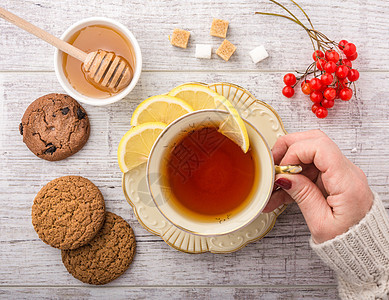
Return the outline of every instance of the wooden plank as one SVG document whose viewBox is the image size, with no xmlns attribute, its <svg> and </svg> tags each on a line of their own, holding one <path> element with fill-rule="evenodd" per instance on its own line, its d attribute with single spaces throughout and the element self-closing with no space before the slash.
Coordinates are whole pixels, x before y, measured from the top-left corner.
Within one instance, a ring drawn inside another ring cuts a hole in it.
<svg viewBox="0 0 389 300">
<path fill-rule="evenodd" d="M 312 46 L 304 30 L 290 21 L 281 18 L 253 15 L 256 10 L 282 13 L 281 9 L 267 1 L 253 1 L 247 0 L 235 2 L 218 0 L 210 2 L 206 0 L 196 1 L 159 1 L 147 2 L 140 0 L 132 1 L 96 0 L 86 5 L 82 2 L 73 0 L 54 4 L 49 0 L 27 0 L 22 2 L 13 0 L 2 0 L 2 6 L 59 37 L 71 25 L 83 18 L 94 16 L 102 16 L 110 17 L 121 22 L 131 30 L 139 41 L 143 54 L 145 70 L 250 70 L 254 71 L 265 70 L 304 70 L 311 61 Z M 337 41 L 345 38 L 350 41 L 354 41 L 357 46 L 360 58 L 355 65 L 359 68 L 365 70 L 377 69 L 388 70 L 389 58 L 387 54 L 389 42 L 381 37 L 386 36 L 389 23 L 389 1 L 319 1 L 299 0 L 300 5 L 305 8 L 316 28 Z M 1 21 L 0 26 L 1 35 L 0 44 L 0 70 L 35 70 L 42 71 L 53 70 L 53 48 L 11 24 Z M 223 39 L 209 36 L 209 31 L 213 16 L 231 21 L 227 38 L 239 48 L 229 62 L 225 62 L 214 53 L 212 60 L 198 60 L 194 56 L 196 42 L 212 44 L 215 51 Z M 186 29 L 192 33 L 188 49 L 183 50 L 170 45 L 168 38 L 175 27 Z M 264 43 L 271 57 L 255 66 L 247 52 Z M 303 20 L 303 15 L 294 7 L 293 11 Z M 293 6 L 286 1 L 288 8 Z"/>
<path fill-rule="evenodd" d="M 132 111 L 140 101 L 152 95 L 166 92 L 178 84 L 190 81 L 215 82 L 220 81 L 229 81 L 245 87 L 259 99 L 266 101 L 278 111 L 283 120 L 287 130 L 291 132 L 320 128 L 336 141 L 346 155 L 366 172 L 374 189 L 385 197 L 388 193 L 388 173 L 380 167 L 386 164 L 386 156 L 389 151 L 388 142 L 388 111 L 383 100 L 385 96 L 379 89 L 386 84 L 387 74 L 378 72 L 368 76 L 363 72 L 358 87 L 359 99 L 348 102 L 337 101 L 335 108 L 331 110 L 328 118 L 319 121 L 310 111 L 311 102 L 300 92 L 291 100 L 284 98 L 280 92 L 282 88 L 282 73 L 267 73 L 253 74 L 241 72 L 225 73 L 180 73 L 160 72 L 156 73 L 144 73 L 134 91 L 125 99 L 112 105 L 104 107 L 85 106 L 91 118 L 91 137 L 84 149 L 67 160 L 53 163 L 40 160 L 30 153 L 21 140 L 18 130 L 18 125 L 25 109 L 31 101 L 46 93 L 62 91 L 53 73 L 8 73 L 0 76 L 4 99 L 1 106 L 2 130 L 0 137 L 0 145 L 5 151 L 1 153 L 4 159 L 0 162 L 2 166 L 11 166 L 17 158 L 19 164 L 34 172 L 38 163 L 46 170 L 41 178 L 37 178 L 35 172 L 28 173 L 28 169 L 20 176 L 16 176 L 14 168 L 4 168 L 4 179 L 11 175 L 17 181 L 29 179 L 39 182 L 40 187 L 50 175 L 54 176 L 59 173 L 67 174 L 81 171 L 86 175 L 99 177 L 105 182 L 97 182 L 107 188 L 120 181 L 120 172 L 116 165 L 116 152 L 118 143 L 121 137 L 129 128 L 129 119 Z M 76 170 L 71 166 L 83 164 L 83 170 Z M 97 169 L 103 167 L 104 173 L 96 174 Z M 350 152 L 354 148 L 358 149 L 356 153 Z M 45 81 L 45 89 L 41 87 Z"/>
<path fill-rule="evenodd" d="M 152 240 L 137 236 L 138 243 L 137 254 L 131 267 L 119 278 L 111 283 L 110 286 L 119 286 L 170 285 L 174 286 L 187 285 L 191 286 L 206 285 L 304 285 L 332 285 L 336 283 L 330 270 L 322 265 L 319 259 L 310 251 L 306 236 L 282 237 L 277 237 L 273 235 L 262 242 L 252 244 L 236 253 L 221 255 L 210 254 L 192 255 L 175 251 L 158 239 Z M 1 277 L 0 285 L 61 285 L 82 286 L 82 283 L 71 276 L 62 264 L 59 250 L 51 248 L 35 238 L 34 232 L 28 231 L 25 235 L 28 240 L 21 241 L 1 242 L 2 257 L 0 261 L 2 268 L 0 272 Z M 34 235 L 33 241 L 28 239 Z M 139 229 L 134 231 L 138 234 Z"/>
<path fill-rule="evenodd" d="M 389 172 L 382 168 L 389 154 L 389 137 L 388 114 L 383 93 L 377 92 L 387 81 L 387 73 L 362 73 L 359 88 L 359 100 L 348 103 L 339 103 L 326 120 L 317 120 L 309 110 L 309 100 L 299 93 L 292 101 L 281 97 L 282 73 L 269 73 L 225 72 L 221 73 L 197 72 L 162 72 L 144 73 L 137 87 L 126 99 L 106 107 L 85 106 L 91 121 L 91 137 L 83 150 L 68 159 L 57 162 L 47 162 L 34 157 L 23 143 L 18 131 L 18 125 L 25 109 L 31 101 L 45 93 L 62 91 L 53 73 L 10 73 L 0 74 L 0 232 L 0 285 L 81 285 L 78 281 L 68 274 L 61 262 L 59 250 L 51 248 L 39 240 L 31 224 L 31 206 L 34 196 L 45 183 L 59 176 L 75 174 L 89 178 L 100 188 L 106 200 L 107 209 L 124 217 L 133 227 L 137 237 L 138 249 L 133 265 L 123 276 L 113 282 L 111 286 L 176 285 L 310 285 L 332 285 L 336 283 L 333 274 L 311 250 L 308 243 L 309 233 L 297 206 L 291 206 L 278 220 L 275 228 L 265 239 L 249 245 L 236 253 L 221 255 L 208 254 L 190 255 L 173 250 L 158 237 L 153 236 L 140 226 L 123 196 L 120 185 L 121 174 L 116 162 L 116 147 L 121 137 L 129 128 L 129 120 L 131 113 L 140 101 L 152 95 L 166 92 L 177 84 L 188 81 L 201 81 L 205 82 L 228 81 L 244 86 L 258 98 L 266 101 L 276 109 L 283 119 L 287 130 L 291 132 L 316 128 L 321 128 L 335 140 L 346 155 L 365 170 L 373 189 L 381 193 L 387 207 Z M 357 153 L 350 153 L 355 146 Z"/>
<path fill-rule="evenodd" d="M 54 299 L 52 298 L 69 299 L 73 298 L 82 299 L 105 299 L 109 298 L 114 299 L 171 299 L 264 299 L 270 300 L 281 299 L 337 299 L 337 292 L 335 286 L 315 287 L 316 288 L 302 287 L 293 288 L 279 287 L 264 288 L 250 287 L 198 287 L 194 288 L 190 287 L 147 287 L 139 288 L 127 287 L 123 288 L 103 287 L 105 288 L 84 286 L 81 288 L 54 287 L 50 288 L 38 287 L 34 288 L 30 287 L 22 288 L 8 288 L 6 287 L 0 288 L 0 296 L 4 298 L 31 299 Z"/>
<path fill-rule="evenodd" d="M 123 201 L 121 207 L 110 210 L 125 218 L 134 229 L 137 239 L 137 254 L 131 268 L 122 276 L 110 284 L 114 286 L 133 285 L 139 286 L 148 285 L 205 285 L 222 284 L 245 285 L 249 282 L 256 285 L 273 284 L 289 285 L 298 284 L 312 285 L 323 284 L 335 284 L 332 272 L 322 264 L 309 248 L 307 231 L 302 217 L 294 206 L 280 217 L 274 230 L 262 241 L 254 243 L 235 253 L 220 255 L 211 254 L 193 255 L 178 252 L 167 245 L 159 238 L 148 234 L 135 220 L 127 205 Z M 61 262 L 60 251 L 46 245 L 38 239 L 32 227 L 29 215 L 30 207 L 21 210 L 18 206 L 11 209 L 23 212 L 17 217 L 12 216 L 1 220 L 2 229 L 0 244 L 0 250 L 2 254 L 0 258 L 0 285 L 80 285 L 81 283 L 68 274 Z M 301 272 L 302 267 L 311 276 L 307 277 L 305 272 Z M 2 209 L 0 212 L 3 217 L 6 213 Z M 111 200 L 107 200 L 107 204 L 112 206 Z"/>
</svg>

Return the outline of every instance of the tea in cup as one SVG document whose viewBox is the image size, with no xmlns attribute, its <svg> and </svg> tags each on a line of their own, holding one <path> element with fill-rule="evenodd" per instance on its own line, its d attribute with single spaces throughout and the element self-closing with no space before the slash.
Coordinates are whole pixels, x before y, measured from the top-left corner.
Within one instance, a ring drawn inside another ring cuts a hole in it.
<svg viewBox="0 0 389 300">
<path fill-rule="evenodd" d="M 276 169 L 270 149 L 260 132 L 249 122 L 244 120 L 251 145 L 245 154 L 240 147 L 217 130 L 220 123 L 226 119 L 228 113 L 220 110 L 200 110 L 185 115 L 171 123 L 160 135 L 155 142 L 150 154 L 147 166 L 147 182 L 151 195 L 156 206 L 165 217 L 176 227 L 193 234 L 205 236 L 213 236 L 227 234 L 246 226 L 258 216 L 265 207 L 272 193 Z"/>
</svg>

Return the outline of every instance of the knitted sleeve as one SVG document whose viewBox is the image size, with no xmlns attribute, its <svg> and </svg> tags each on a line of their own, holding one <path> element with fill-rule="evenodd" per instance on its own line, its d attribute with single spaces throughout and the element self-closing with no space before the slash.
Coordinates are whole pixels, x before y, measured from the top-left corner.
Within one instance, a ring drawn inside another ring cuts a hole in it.
<svg viewBox="0 0 389 300">
<path fill-rule="evenodd" d="M 371 209 L 363 219 L 356 225 L 350 228 L 347 232 L 321 244 L 315 244 L 311 238 L 310 243 L 311 247 L 326 264 L 335 271 L 338 281 L 339 296 L 343 299 L 389 299 L 389 218 L 381 201 L 376 193 L 374 193 L 374 202 Z"/>
</svg>

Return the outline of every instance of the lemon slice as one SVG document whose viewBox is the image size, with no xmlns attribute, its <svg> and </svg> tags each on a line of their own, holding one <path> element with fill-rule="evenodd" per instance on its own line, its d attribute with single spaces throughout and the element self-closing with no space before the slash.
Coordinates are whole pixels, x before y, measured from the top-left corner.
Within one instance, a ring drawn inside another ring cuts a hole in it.
<svg viewBox="0 0 389 300">
<path fill-rule="evenodd" d="M 243 121 L 238 112 L 232 104 L 232 103 L 228 101 L 224 96 L 220 96 L 215 98 L 215 104 L 218 109 L 223 110 L 229 112 L 226 119 L 220 124 L 218 131 L 233 141 L 240 146 L 244 153 L 248 152 L 249 146 L 249 139 L 246 127 Z"/>
<path fill-rule="evenodd" d="M 169 95 L 180 98 L 192 106 L 194 110 L 209 109 L 217 109 L 229 112 L 229 114 L 225 120 L 219 125 L 218 131 L 233 141 L 240 146 L 245 153 L 249 150 L 249 140 L 246 128 L 244 122 L 231 102 L 230 102 L 224 97 L 205 86 L 198 84 L 185 84 L 175 88 L 169 92 Z"/>
<path fill-rule="evenodd" d="M 167 124 L 169 124 L 176 119 L 185 114 L 193 111 L 193 108 L 184 101 L 176 97 L 165 95 L 157 95 L 149 98 L 140 103 L 133 113 L 131 120 L 131 125 L 134 126 L 148 122 L 161 122 Z"/>
<path fill-rule="evenodd" d="M 136 126 L 132 127 L 122 138 L 119 144 L 118 151 L 118 163 L 120 168 L 123 173 L 125 173 L 134 168 L 146 162 L 150 153 L 152 147 L 155 141 L 161 132 L 165 129 L 167 125 L 163 123 L 159 122 L 150 122 Z"/>
<path fill-rule="evenodd" d="M 221 96 L 207 87 L 199 84 L 185 84 L 172 89 L 168 94 L 171 96 L 177 97 L 183 100 L 189 104 L 194 110 L 207 109 L 215 109 L 216 107 L 214 99 L 215 97 L 219 97 Z"/>
</svg>

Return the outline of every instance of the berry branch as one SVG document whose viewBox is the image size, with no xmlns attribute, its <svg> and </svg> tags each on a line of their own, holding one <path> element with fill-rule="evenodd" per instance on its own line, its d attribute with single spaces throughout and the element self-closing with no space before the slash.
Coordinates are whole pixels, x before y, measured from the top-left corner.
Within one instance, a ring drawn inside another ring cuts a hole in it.
<svg viewBox="0 0 389 300">
<path fill-rule="evenodd" d="M 290 98 L 294 95 L 294 89 L 298 83 L 302 80 L 301 87 L 303 93 L 310 96 L 311 101 L 313 102 L 312 111 L 318 118 L 325 118 L 328 114 L 328 109 L 333 107 L 335 103 L 335 99 L 339 98 L 344 101 L 349 101 L 352 97 L 353 91 L 350 87 L 351 83 L 356 97 L 356 88 L 355 83 L 359 78 L 359 72 L 352 68 L 352 61 L 356 60 L 358 56 L 355 45 L 344 40 L 337 42 L 328 38 L 326 35 L 315 29 L 308 15 L 300 5 L 293 0 L 290 0 L 304 15 L 310 25 L 306 26 L 298 17 L 282 4 L 274 0 L 268 0 L 270 1 L 283 9 L 288 14 L 284 14 L 261 12 L 256 12 L 256 14 L 275 16 L 285 18 L 301 26 L 307 33 L 311 41 L 314 51 L 312 56 L 313 61 L 307 68 L 304 73 L 296 71 L 297 77 L 293 74 L 289 73 L 284 76 L 284 80 L 285 86 L 282 91 L 284 96 Z M 313 78 L 307 80 L 312 74 Z"/>
</svg>

